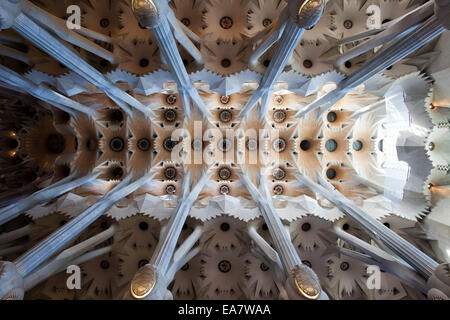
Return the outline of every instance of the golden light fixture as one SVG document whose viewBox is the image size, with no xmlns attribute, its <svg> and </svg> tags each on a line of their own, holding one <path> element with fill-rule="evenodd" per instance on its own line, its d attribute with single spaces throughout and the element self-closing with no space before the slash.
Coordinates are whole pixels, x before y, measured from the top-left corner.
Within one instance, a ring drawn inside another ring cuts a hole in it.
<svg viewBox="0 0 450 320">
<path fill-rule="evenodd" d="M 325 0 L 306 0 L 301 4 L 296 13 L 295 21 L 298 27 L 306 29 L 311 29 L 320 19 L 325 8 Z"/>
<path fill-rule="evenodd" d="M 293 277 L 296 287 L 300 294 L 309 300 L 314 300 L 318 299 L 321 293 L 321 288 L 318 280 L 306 265 L 297 265 L 292 268 L 291 273 Z"/>
<path fill-rule="evenodd" d="M 135 13 L 155 14 L 157 15 L 158 14 L 158 10 L 155 4 L 152 0 L 132 0 L 132 8 Z"/>
<path fill-rule="evenodd" d="M 299 8 L 297 14 L 299 16 L 305 13 L 307 13 L 307 11 L 309 11 L 313 8 L 319 7 L 319 5 L 325 5 L 324 0 L 307 0 L 306 2 L 305 0 Z"/>
<path fill-rule="evenodd" d="M 151 265 L 146 265 L 140 269 L 136 274 L 133 279 L 131 283 L 131 287 L 130 288 L 132 296 L 137 299 L 145 299 L 154 289 L 156 285 L 157 281 L 157 275 L 154 269 Z"/>
<path fill-rule="evenodd" d="M 159 11 L 155 3 L 151 0 L 132 0 L 132 9 L 136 17 L 140 24 L 144 27 L 150 27 L 156 24 L 157 17 L 159 16 Z"/>
</svg>

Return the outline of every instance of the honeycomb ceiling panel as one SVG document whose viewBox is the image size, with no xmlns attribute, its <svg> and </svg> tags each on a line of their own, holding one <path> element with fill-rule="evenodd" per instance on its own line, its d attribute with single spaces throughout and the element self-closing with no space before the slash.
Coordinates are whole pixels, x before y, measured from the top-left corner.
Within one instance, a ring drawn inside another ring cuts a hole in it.
<svg viewBox="0 0 450 320">
<path fill-rule="evenodd" d="M 399 300 L 450 299 L 450 216 L 446 206 L 450 198 L 450 97 L 447 89 L 450 83 L 449 1 L 369 0 L 72 0 L 4 0 L 0 7 L 0 298 L 34 300 L 162 300 Z"/>
</svg>

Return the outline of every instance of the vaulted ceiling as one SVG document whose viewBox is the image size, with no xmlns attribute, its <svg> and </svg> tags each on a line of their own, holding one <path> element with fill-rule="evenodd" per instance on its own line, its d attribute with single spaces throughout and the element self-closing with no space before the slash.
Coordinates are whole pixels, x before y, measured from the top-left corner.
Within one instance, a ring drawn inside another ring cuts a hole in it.
<svg viewBox="0 0 450 320">
<path fill-rule="evenodd" d="M 0 297 L 20 299 L 386 299 L 449 299 L 450 217 L 449 137 L 450 101 L 450 36 L 444 13 L 449 13 L 448 1 L 398 0 L 171 0 L 7 0 L 0 3 L 0 163 Z M 68 266 L 81 267 L 80 290 L 68 287 Z M 382 270 L 374 288 L 370 284 L 373 266 Z"/>
</svg>

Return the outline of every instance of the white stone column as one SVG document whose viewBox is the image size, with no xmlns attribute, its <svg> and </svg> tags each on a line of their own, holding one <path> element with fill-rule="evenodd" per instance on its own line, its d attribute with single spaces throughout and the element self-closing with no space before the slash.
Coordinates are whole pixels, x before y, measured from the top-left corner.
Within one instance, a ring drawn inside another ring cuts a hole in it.
<svg viewBox="0 0 450 320">
<path fill-rule="evenodd" d="M 201 235 L 201 229 L 197 229 L 193 233 L 178 250 L 174 256 L 176 245 L 184 224 L 189 212 L 201 191 L 212 175 L 213 173 L 203 174 L 193 189 L 189 192 L 190 186 L 192 179 L 192 174 L 189 173 L 184 176 L 182 192 L 179 197 L 179 201 L 175 213 L 170 219 L 150 261 L 150 263 L 140 269 L 136 274 L 131 283 L 130 292 L 126 292 L 125 299 L 131 298 L 144 300 L 160 300 L 168 297 L 167 292 L 167 287 L 175 273 L 175 269 L 182 267 L 187 257 L 192 257 L 199 251 L 195 250 L 190 250 Z M 173 264 L 176 264 L 175 268 Z"/>
<path fill-rule="evenodd" d="M 270 194 L 263 176 L 260 177 L 260 185 L 261 193 L 254 185 L 247 174 L 243 174 L 239 173 L 240 181 L 245 185 L 260 209 L 262 215 L 267 225 L 276 249 L 283 265 L 287 279 L 285 285 L 288 296 L 292 299 L 328 299 L 326 293 L 321 289 L 319 279 L 312 269 L 303 264 L 292 242 L 288 233 L 276 211 L 273 205 Z"/>
<path fill-rule="evenodd" d="M 275 53 L 261 81 L 259 86 L 245 106 L 241 111 L 239 117 L 247 117 L 252 111 L 259 100 L 261 100 L 261 104 L 259 112 L 259 116 L 261 119 L 265 117 L 269 106 L 270 100 L 272 96 L 275 84 L 281 74 L 284 70 L 303 34 L 305 29 L 310 29 L 318 22 L 323 13 L 325 5 L 325 1 L 321 0 L 288 0 L 288 8 L 286 9 L 289 15 L 286 22 L 279 28 L 282 33 Z M 268 40 L 275 44 L 275 39 L 280 36 L 275 32 Z M 263 50 L 267 50 L 267 44 L 263 43 Z"/>
<path fill-rule="evenodd" d="M 4 224 L 14 219 L 24 212 L 39 204 L 42 204 L 50 201 L 70 191 L 93 181 L 101 174 L 99 173 L 91 174 L 80 178 L 76 178 L 76 173 L 65 178 L 50 186 L 36 192 L 28 197 L 1 209 L 0 210 L 0 225 Z"/>
<path fill-rule="evenodd" d="M 274 85 L 285 68 L 303 34 L 304 30 L 300 28 L 290 19 L 288 19 L 282 35 L 275 53 L 262 79 L 258 88 L 241 111 L 239 115 L 241 117 L 247 117 L 254 108 L 259 100 L 261 100 L 261 104 L 259 112 L 260 119 L 265 117 L 273 92 Z"/>
<path fill-rule="evenodd" d="M 107 36 L 80 26 L 79 29 L 69 29 L 66 21 L 49 13 L 27 0 L 21 0 L 22 6 L 22 12 L 39 25 L 47 30 L 55 33 L 59 38 L 85 50 L 108 61 L 113 65 L 119 63 L 113 53 L 96 44 L 92 41 L 82 36 L 83 35 L 92 39 L 108 43 L 112 43 L 113 39 Z"/>
<path fill-rule="evenodd" d="M 40 100 L 44 101 L 57 108 L 72 114 L 77 114 L 73 112 L 80 112 L 90 117 L 95 116 L 96 110 L 88 107 L 73 100 L 49 88 L 43 84 L 37 85 L 28 79 L 12 70 L 0 64 L 0 80 L 14 87 L 26 92 Z"/>
<path fill-rule="evenodd" d="M 81 56 L 63 42 L 52 35 L 24 14 L 20 13 L 15 19 L 12 28 L 13 29 L 40 49 L 45 52 L 95 86 L 99 89 L 103 91 L 113 100 L 120 105 L 121 104 L 128 105 L 140 111 L 146 116 L 153 115 L 153 111 L 148 107 L 145 106 L 135 98 L 115 85 L 101 73 L 84 60 Z M 125 110 L 127 109 L 125 105 Z"/>
<path fill-rule="evenodd" d="M 134 175 L 132 174 L 128 176 L 111 191 L 78 216 L 67 223 L 49 236 L 26 253 L 13 262 L 17 267 L 18 272 L 24 277 L 28 275 L 39 266 L 65 246 L 108 210 L 114 204 L 146 184 L 154 177 L 155 173 L 151 173 L 131 183 Z"/>
<path fill-rule="evenodd" d="M 363 66 L 352 74 L 343 79 L 338 85 L 336 89 L 330 92 L 298 112 L 295 117 L 302 117 L 319 108 L 319 116 L 331 108 L 349 92 L 382 71 L 396 63 L 442 34 L 446 30 L 435 15 L 431 17 L 419 27 L 392 45 L 384 49 L 370 60 Z"/>
<path fill-rule="evenodd" d="M 297 174 L 298 180 L 313 191 L 322 196 L 332 203 L 344 213 L 357 223 L 381 246 L 388 249 L 406 262 L 424 277 L 427 279 L 431 276 L 438 265 L 438 263 L 404 239 L 358 207 L 350 200 L 346 198 L 330 185 L 328 189 L 312 181 L 307 177 Z"/>
<path fill-rule="evenodd" d="M 49 262 L 34 271 L 24 279 L 24 288 L 25 292 L 31 289 L 40 283 L 55 275 L 55 274 L 64 270 L 70 265 L 79 265 L 111 251 L 111 246 L 109 246 L 86 253 L 113 236 L 116 230 L 114 225 L 108 229 L 70 248 L 65 250 Z"/>
<path fill-rule="evenodd" d="M 190 117 L 192 113 L 192 108 L 190 100 L 194 102 L 204 117 L 209 116 L 210 112 L 203 102 L 198 92 L 192 84 L 177 47 L 174 36 L 170 27 L 168 18 L 174 18 L 173 13 L 165 0 L 133 0 L 132 5 L 133 11 L 140 24 L 151 30 L 161 52 L 163 60 L 167 63 L 175 78 L 186 116 Z M 194 52 L 194 57 L 199 55 Z"/>
</svg>

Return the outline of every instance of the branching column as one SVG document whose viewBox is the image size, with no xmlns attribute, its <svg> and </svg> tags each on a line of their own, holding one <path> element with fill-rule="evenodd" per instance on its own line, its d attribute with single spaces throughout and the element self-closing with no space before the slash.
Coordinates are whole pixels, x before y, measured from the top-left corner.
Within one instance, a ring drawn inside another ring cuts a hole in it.
<svg viewBox="0 0 450 320">
<path fill-rule="evenodd" d="M 174 254 L 177 242 L 188 214 L 201 191 L 208 181 L 212 173 L 202 175 L 193 189 L 189 192 L 192 175 L 187 173 L 183 181 L 183 187 L 175 213 L 169 221 L 154 253 L 150 263 L 140 269 L 136 274 L 131 283 L 130 290 L 131 295 L 134 299 L 157 300 L 168 298 L 167 291 L 167 287 L 175 273 L 175 269 L 182 267 L 183 264 L 177 262 L 182 261 L 186 255 L 192 257 L 190 250 L 201 234 L 201 229 L 196 229 L 180 248 L 175 257 Z M 173 258 L 177 264 L 176 268 L 170 267 Z M 127 292 L 125 298 L 130 297 Z"/>
<path fill-rule="evenodd" d="M 151 30 L 156 41 L 161 51 L 163 58 L 175 76 L 178 89 L 184 108 L 187 118 L 192 114 L 191 99 L 197 106 L 200 112 L 205 116 L 209 116 L 210 112 L 204 104 L 197 91 L 192 84 L 178 50 L 176 42 L 169 23 L 169 18 L 174 18 L 173 13 L 165 0 L 133 0 L 132 5 L 133 11 L 140 24 Z"/>
<path fill-rule="evenodd" d="M 75 175 L 69 176 L 48 187 L 38 191 L 26 198 L 21 200 L 17 203 L 14 203 L 4 208 L 0 209 L 0 225 L 4 224 L 14 219 L 24 212 L 39 204 L 44 204 L 72 190 L 91 182 L 97 178 L 100 173 L 92 174 L 79 178 L 75 178 Z"/>
<path fill-rule="evenodd" d="M 129 113 L 130 113 L 128 105 L 133 107 L 140 111 L 145 115 L 153 114 L 152 110 L 144 105 L 132 96 L 115 85 L 100 72 L 93 67 L 84 60 L 72 49 L 49 33 L 24 14 L 22 13 L 16 18 L 12 28 L 39 48 L 75 72 L 87 81 L 106 93 L 116 104 Z"/>
<path fill-rule="evenodd" d="M 128 176 L 111 191 L 93 205 L 52 234 L 13 262 L 0 262 L 0 269 L 6 268 L 6 272 L 0 273 L 0 299 L 9 294 L 11 290 L 23 289 L 24 283 L 24 279 L 43 263 L 67 245 L 90 225 L 101 216 L 114 204 L 146 184 L 154 177 L 155 173 L 144 176 L 134 182 L 130 183 L 134 177 L 134 173 Z"/>
<path fill-rule="evenodd" d="M 128 176 L 111 191 L 93 205 L 59 229 L 39 244 L 19 258 L 15 262 L 19 272 L 24 275 L 28 274 L 67 244 L 107 211 L 111 206 L 135 191 L 150 181 L 155 174 L 151 174 L 143 177 L 132 183 L 133 175 Z"/>
<path fill-rule="evenodd" d="M 111 252 L 111 246 L 108 246 L 93 250 L 97 246 L 112 238 L 117 228 L 113 225 L 108 229 L 74 246 L 63 251 L 52 260 L 30 273 L 24 280 L 24 288 L 25 292 L 31 289 L 49 278 L 59 272 L 66 269 L 70 265 L 80 265 L 97 257 L 105 254 Z"/>
<path fill-rule="evenodd" d="M 324 0 L 290 0 L 288 6 L 289 17 L 284 27 L 283 33 L 280 40 L 274 55 L 264 75 L 258 88 L 254 93 L 246 105 L 240 113 L 240 117 L 247 117 L 254 108 L 258 101 L 261 100 L 261 106 L 259 112 L 260 118 L 264 118 L 269 107 L 270 100 L 272 96 L 275 84 L 281 74 L 284 70 L 287 64 L 299 42 L 305 30 L 313 27 L 319 20 L 322 15 L 325 5 Z"/>
<path fill-rule="evenodd" d="M 297 175 L 298 180 L 312 190 L 325 198 L 332 203 L 344 213 L 357 223 L 380 245 L 390 250 L 406 262 L 427 279 L 431 276 L 438 265 L 438 263 L 404 239 L 358 207 L 350 200 L 346 198 L 331 186 L 328 189 L 304 176 Z"/>
<path fill-rule="evenodd" d="M 31 7 L 18 0 L 7 0 L 0 2 L 0 29 L 6 29 L 11 28 L 39 48 L 76 73 L 87 81 L 106 93 L 113 101 L 128 113 L 132 114 L 128 105 L 140 111 L 146 115 L 153 115 L 153 111 L 145 106 L 132 96 L 115 85 L 101 73 L 84 60 L 77 52 L 64 43 L 59 39 L 51 34 L 26 14 L 33 14 Z M 59 25 L 54 25 L 54 32 L 57 34 L 67 34 L 69 31 L 66 25 L 61 24 Z M 92 41 L 92 47 L 97 47 Z M 89 46 L 88 42 L 83 44 Z M 89 51 L 96 51 L 94 49 Z"/>
<path fill-rule="evenodd" d="M 285 271 L 291 274 L 285 274 L 288 278 L 287 279 L 286 289 L 290 298 L 295 299 L 303 298 L 310 299 L 328 299 L 327 295 L 321 290 L 319 280 L 317 276 L 312 269 L 303 264 L 294 246 L 291 241 L 286 229 L 283 225 L 273 205 L 264 177 L 261 177 L 260 182 L 261 194 L 246 174 L 239 174 L 240 179 L 247 188 L 258 206 L 265 220 L 274 243 L 275 248 L 278 253 Z"/>
<path fill-rule="evenodd" d="M 42 84 L 41 85 L 37 85 L 28 79 L 12 70 L 0 64 L 0 81 L 8 84 L 16 88 L 26 92 L 38 99 L 48 103 L 57 108 L 72 114 L 77 114 L 73 112 L 79 112 L 91 117 L 96 113 L 95 109 L 90 108 L 71 99 L 49 88 Z"/>
<path fill-rule="evenodd" d="M 301 117 L 317 109 L 321 110 L 318 115 L 322 114 L 331 108 L 348 93 L 353 89 L 370 79 L 374 76 L 403 59 L 440 35 L 446 30 L 435 14 L 419 27 L 398 41 L 383 50 L 359 69 L 352 74 L 348 76 L 339 83 L 336 89 L 330 92 L 298 112 L 296 116 Z"/>
</svg>

